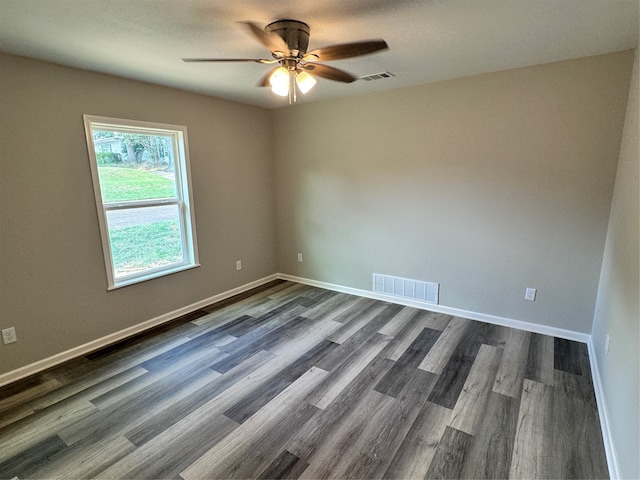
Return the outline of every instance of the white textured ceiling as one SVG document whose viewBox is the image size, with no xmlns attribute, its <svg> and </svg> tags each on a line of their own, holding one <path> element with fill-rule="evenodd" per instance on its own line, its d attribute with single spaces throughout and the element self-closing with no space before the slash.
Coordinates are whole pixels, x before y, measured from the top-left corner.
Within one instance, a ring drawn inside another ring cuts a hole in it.
<svg viewBox="0 0 640 480">
<path fill-rule="evenodd" d="M 254 85 L 271 66 L 251 63 L 218 64 L 182 63 L 181 57 L 232 57 L 269 58 L 269 53 L 235 22 L 253 21 L 263 25 L 281 18 L 301 20 L 309 24 L 311 29 L 310 49 L 332 44 L 379 38 L 386 40 L 391 50 L 359 58 L 335 61 L 328 64 L 360 76 L 385 71 L 391 71 L 396 77 L 385 80 L 344 84 L 321 79 L 315 89 L 300 101 L 307 102 L 435 82 L 447 79 L 629 49 L 638 46 L 639 22 L 639 0 L 238 0 L 0 0 L 0 50 L 75 67 L 137 79 L 269 108 L 286 106 L 288 101 Z"/>
</svg>

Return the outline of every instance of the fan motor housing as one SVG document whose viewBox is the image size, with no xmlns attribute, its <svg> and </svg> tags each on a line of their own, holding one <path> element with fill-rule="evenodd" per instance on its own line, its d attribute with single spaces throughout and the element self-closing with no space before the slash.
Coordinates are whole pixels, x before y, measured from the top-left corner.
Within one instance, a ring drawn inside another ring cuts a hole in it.
<svg viewBox="0 0 640 480">
<path fill-rule="evenodd" d="M 287 43 L 288 47 L 291 52 L 298 51 L 298 56 L 302 56 L 307 51 L 309 40 L 310 28 L 306 23 L 294 20 L 279 20 L 269 24 L 265 28 L 265 32 L 269 34 L 273 33 L 278 35 Z"/>
</svg>

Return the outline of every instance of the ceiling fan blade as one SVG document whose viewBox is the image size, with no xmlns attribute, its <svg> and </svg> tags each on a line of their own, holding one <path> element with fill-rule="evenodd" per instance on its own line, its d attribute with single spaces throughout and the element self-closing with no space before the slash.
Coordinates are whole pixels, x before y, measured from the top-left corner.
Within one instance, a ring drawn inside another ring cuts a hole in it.
<svg viewBox="0 0 640 480">
<path fill-rule="evenodd" d="M 251 62 L 264 64 L 268 64 L 278 62 L 275 59 L 271 60 L 263 59 L 252 59 L 230 58 L 182 58 L 183 62 Z"/>
<path fill-rule="evenodd" d="M 343 70 L 313 62 L 315 63 L 300 64 L 300 68 L 308 71 L 314 75 L 320 77 L 335 81 L 346 83 L 352 83 L 359 78 Z"/>
<path fill-rule="evenodd" d="M 271 69 L 268 73 L 261 78 L 257 85 L 259 87 L 265 87 L 270 86 L 270 82 L 269 81 L 272 74 L 278 67 Z"/>
<path fill-rule="evenodd" d="M 282 52 L 286 54 L 290 51 L 287 44 L 282 38 L 277 35 L 267 33 L 255 23 L 251 22 L 238 22 L 244 25 L 246 25 L 252 35 L 263 45 L 273 52 Z"/>
<path fill-rule="evenodd" d="M 303 57 L 308 61 L 309 57 L 315 57 L 321 61 L 327 61 L 336 60 L 369 54 L 382 50 L 388 49 L 387 43 L 383 39 L 374 40 L 334 45 L 316 49 L 309 52 Z"/>
</svg>

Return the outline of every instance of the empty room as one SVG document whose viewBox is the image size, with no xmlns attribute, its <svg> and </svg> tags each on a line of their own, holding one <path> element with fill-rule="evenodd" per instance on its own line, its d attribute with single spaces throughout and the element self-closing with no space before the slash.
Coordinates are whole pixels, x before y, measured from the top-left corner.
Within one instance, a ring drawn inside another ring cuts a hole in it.
<svg viewBox="0 0 640 480">
<path fill-rule="evenodd" d="M 54 478 L 210 479 L 640 478 L 640 251 L 639 2 L 635 0 L 336 0 L 262 2 L 257 0 L 0 0 L 0 479 Z"/>
</svg>

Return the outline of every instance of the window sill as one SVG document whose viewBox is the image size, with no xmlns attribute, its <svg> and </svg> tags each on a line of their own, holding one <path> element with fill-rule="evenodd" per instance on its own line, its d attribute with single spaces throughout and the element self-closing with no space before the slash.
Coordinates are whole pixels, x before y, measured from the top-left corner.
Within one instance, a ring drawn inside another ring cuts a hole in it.
<svg viewBox="0 0 640 480">
<path fill-rule="evenodd" d="M 193 264 L 189 264 L 181 265 L 168 269 L 152 272 L 145 275 L 136 276 L 132 278 L 127 278 L 117 281 L 115 281 L 113 285 L 109 285 L 107 289 L 109 291 L 115 290 L 123 287 L 147 281 L 179 272 L 199 267 L 201 266 L 198 262 Z"/>
</svg>

